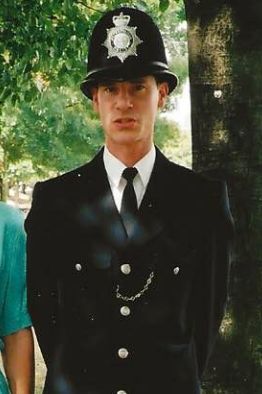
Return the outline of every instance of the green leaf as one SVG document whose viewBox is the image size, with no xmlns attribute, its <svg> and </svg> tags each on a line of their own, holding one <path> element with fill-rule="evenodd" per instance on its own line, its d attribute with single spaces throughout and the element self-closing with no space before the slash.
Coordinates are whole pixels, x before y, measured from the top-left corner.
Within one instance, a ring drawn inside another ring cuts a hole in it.
<svg viewBox="0 0 262 394">
<path fill-rule="evenodd" d="M 64 12 L 66 13 L 70 12 L 72 5 L 71 0 L 64 0 L 63 5 Z"/>
<path fill-rule="evenodd" d="M 159 7 L 161 12 L 165 12 L 169 6 L 170 3 L 169 0 L 160 0 Z"/>
</svg>

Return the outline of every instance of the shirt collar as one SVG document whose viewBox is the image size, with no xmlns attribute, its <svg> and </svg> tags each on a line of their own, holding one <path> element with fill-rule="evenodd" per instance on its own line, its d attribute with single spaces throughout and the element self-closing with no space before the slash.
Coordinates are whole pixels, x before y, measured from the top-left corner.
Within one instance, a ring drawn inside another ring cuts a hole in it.
<svg viewBox="0 0 262 394">
<path fill-rule="evenodd" d="M 118 187 L 121 179 L 122 173 L 126 166 L 119 160 L 113 155 L 110 152 L 106 146 L 104 147 L 103 158 L 105 167 L 109 180 L 114 186 Z"/>
<path fill-rule="evenodd" d="M 118 187 L 120 182 L 123 171 L 126 167 L 121 161 L 111 154 L 107 147 L 105 145 L 104 149 L 103 158 L 106 171 L 108 175 L 110 181 L 114 186 Z M 144 187 L 146 187 L 148 183 L 154 165 L 156 154 L 156 150 L 153 144 L 150 151 L 141 159 L 136 163 L 134 165 L 137 169 Z"/>
<path fill-rule="evenodd" d="M 156 150 L 154 145 L 153 144 L 149 152 L 133 166 L 137 168 L 137 169 L 142 181 L 144 187 L 146 187 L 149 181 L 151 175 L 155 160 L 156 156 Z"/>
</svg>

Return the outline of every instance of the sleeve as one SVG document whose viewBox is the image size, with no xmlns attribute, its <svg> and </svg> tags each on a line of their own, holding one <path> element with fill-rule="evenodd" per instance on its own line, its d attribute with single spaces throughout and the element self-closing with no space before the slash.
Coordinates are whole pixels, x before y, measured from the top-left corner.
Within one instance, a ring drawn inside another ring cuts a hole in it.
<svg viewBox="0 0 262 394">
<path fill-rule="evenodd" d="M 55 270 L 56 248 L 54 237 L 52 235 L 52 225 L 53 221 L 52 212 L 49 202 L 51 198 L 43 189 L 43 183 L 37 183 L 34 189 L 32 206 L 25 223 L 27 235 L 27 272 L 28 302 L 29 310 L 31 315 L 35 332 L 45 361 L 48 367 L 53 358 L 53 354 L 57 341 L 57 312 L 58 306 L 57 275 Z"/>
<path fill-rule="evenodd" d="M 229 275 L 232 252 L 232 246 L 234 235 L 233 219 L 230 212 L 226 184 L 219 182 L 210 194 L 211 198 L 210 209 L 207 209 L 206 223 L 207 223 L 202 256 L 195 285 L 195 298 L 196 302 L 195 313 L 195 321 L 194 338 L 198 363 L 199 377 L 201 378 L 207 364 L 210 355 L 224 315 L 226 305 L 228 289 Z"/>
<path fill-rule="evenodd" d="M 31 326 L 31 319 L 28 312 L 27 307 L 26 274 L 26 236 L 24 230 L 24 217 L 20 211 L 13 209 L 8 217 L 4 230 L 3 247 L 3 260 L 2 262 L 4 269 L 2 273 L 3 276 L 1 281 L 3 298 L 1 313 L 0 336 L 2 337 L 16 332 L 26 327 Z"/>
</svg>

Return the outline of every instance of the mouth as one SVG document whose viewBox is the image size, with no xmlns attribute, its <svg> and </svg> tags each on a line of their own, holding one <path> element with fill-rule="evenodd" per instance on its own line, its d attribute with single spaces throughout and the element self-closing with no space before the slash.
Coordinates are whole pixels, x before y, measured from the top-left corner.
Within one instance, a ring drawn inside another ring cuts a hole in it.
<svg viewBox="0 0 262 394">
<path fill-rule="evenodd" d="M 127 117 L 129 118 L 118 118 L 114 120 L 114 124 L 120 127 L 131 127 L 135 125 L 137 121 L 135 118 Z"/>
<path fill-rule="evenodd" d="M 115 123 L 119 123 L 122 124 L 120 123 L 132 122 L 136 121 L 136 119 L 131 117 L 126 117 L 128 118 L 118 118 L 114 120 Z"/>
</svg>

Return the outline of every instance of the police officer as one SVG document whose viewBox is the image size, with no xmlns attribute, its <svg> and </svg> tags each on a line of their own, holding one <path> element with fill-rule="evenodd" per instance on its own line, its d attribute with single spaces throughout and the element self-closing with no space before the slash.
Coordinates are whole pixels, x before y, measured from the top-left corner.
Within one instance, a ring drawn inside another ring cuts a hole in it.
<svg viewBox="0 0 262 394">
<path fill-rule="evenodd" d="M 167 392 L 177 394 L 200 394 L 200 381 L 222 319 L 226 300 L 230 251 L 230 236 L 232 225 L 225 186 L 222 182 L 207 179 L 169 161 L 153 144 L 154 124 L 158 109 L 164 106 L 168 94 L 176 87 L 177 77 L 169 70 L 161 35 L 152 18 L 138 9 L 123 7 L 105 13 L 95 27 L 90 42 L 87 76 L 81 86 L 83 93 L 90 99 L 101 120 L 105 137 L 105 145 L 92 161 L 68 173 L 35 186 L 33 202 L 26 224 L 28 235 L 28 272 L 29 304 L 36 332 L 48 370 L 45 393 L 78 394 L 158 394 Z"/>
</svg>

